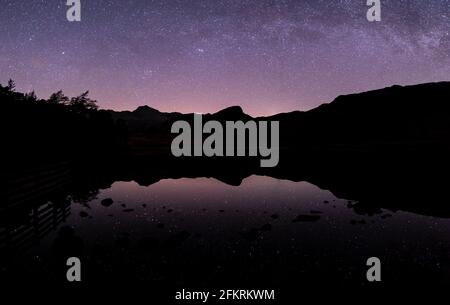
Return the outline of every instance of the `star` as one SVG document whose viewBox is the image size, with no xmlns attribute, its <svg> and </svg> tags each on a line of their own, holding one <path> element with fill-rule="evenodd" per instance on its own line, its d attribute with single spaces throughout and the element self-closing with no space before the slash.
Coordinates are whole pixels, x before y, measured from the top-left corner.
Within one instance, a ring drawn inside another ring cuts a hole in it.
<svg viewBox="0 0 450 305">
<path fill-rule="evenodd" d="M 162 111 L 197 112 L 214 112 L 228 106 L 239 105 L 251 115 L 266 115 L 281 112 L 311 109 L 342 94 L 359 92 L 398 84 L 402 85 L 450 80 L 450 52 L 448 0 L 382 1 L 382 21 L 375 24 L 366 20 L 367 5 L 362 1 L 299 0 L 197 1 L 137 1 L 127 0 L 87 1 L 81 6 L 82 22 L 68 22 L 66 18 L 67 6 L 51 1 L 6 1 L 0 12 L 0 22 L 3 35 L 0 35 L 0 83 L 4 84 L 11 78 L 15 79 L 18 89 L 33 87 L 39 97 L 46 97 L 60 88 L 68 95 L 75 95 L 90 89 L 92 98 L 98 100 L 100 107 L 118 110 L 131 110 L 145 104 Z M 70 56 L 70 66 L 66 61 Z"/>
</svg>

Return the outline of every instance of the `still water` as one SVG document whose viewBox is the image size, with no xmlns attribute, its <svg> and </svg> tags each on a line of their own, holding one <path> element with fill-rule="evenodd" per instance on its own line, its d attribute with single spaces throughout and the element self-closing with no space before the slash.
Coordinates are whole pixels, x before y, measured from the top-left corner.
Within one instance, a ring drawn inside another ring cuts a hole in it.
<svg viewBox="0 0 450 305">
<path fill-rule="evenodd" d="M 20 248 L 11 242 L 12 236 L 22 230 L 41 231 L 33 226 L 33 218 L 15 227 L 1 228 L 3 254 L 7 256 L 2 265 L 2 281 L 11 276 L 24 277 L 36 277 L 42 280 L 58 280 L 64 275 L 63 258 L 70 256 L 82 257 L 85 282 L 110 281 L 118 282 L 139 281 L 161 284 L 180 285 L 187 282 L 195 286 L 244 285 L 263 285 L 267 287 L 281 287 L 294 281 L 300 283 L 312 282 L 366 285 L 366 260 L 373 256 L 380 258 L 383 268 L 383 282 L 388 286 L 406 282 L 431 281 L 436 284 L 448 284 L 450 279 L 450 220 L 404 212 L 381 211 L 373 215 L 358 215 L 352 207 L 356 202 L 336 197 L 329 191 L 321 189 L 307 182 L 296 182 L 254 175 L 247 178 L 238 186 L 232 186 L 212 178 L 164 179 L 148 186 L 141 186 L 133 181 L 119 181 L 83 200 L 68 197 L 66 207 L 49 218 L 46 231 L 28 245 Z M 45 210 L 51 202 L 39 208 Z"/>
</svg>

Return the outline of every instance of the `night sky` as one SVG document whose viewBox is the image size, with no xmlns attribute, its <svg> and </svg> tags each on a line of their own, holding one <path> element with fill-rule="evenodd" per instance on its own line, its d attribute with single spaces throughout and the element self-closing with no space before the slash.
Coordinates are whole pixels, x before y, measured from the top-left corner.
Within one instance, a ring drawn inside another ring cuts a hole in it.
<svg viewBox="0 0 450 305">
<path fill-rule="evenodd" d="M 212 112 L 231 105 L 241 105 L 246 112 L 255 115 L 263 115 L 294 110 L 306 110 L 333 99 L 338 95 L 363 91 L 399 84 L 412 84 L 436 81 L 450 80 L 450 0 L 382 0 L 382 22 L 368 22 L 366 0 L 271 0 L 229 0 L 217 1 L 165 0 L 161 1 L 141 0 L 82 0 L 82 22 L 67 22 L 65 0 L 0 0 L 0 82 L 5 84 L 10 77 L 16 80 L 18 90 L 25 91 L 35 90 L 39 97 L 46 98 L 53 92 L 62 89 L 70 97 L 88 89 L 101 107 L 119 110 L 132 110 L 143 104 L 165 111 L 194 112 Z"/>
</svg>

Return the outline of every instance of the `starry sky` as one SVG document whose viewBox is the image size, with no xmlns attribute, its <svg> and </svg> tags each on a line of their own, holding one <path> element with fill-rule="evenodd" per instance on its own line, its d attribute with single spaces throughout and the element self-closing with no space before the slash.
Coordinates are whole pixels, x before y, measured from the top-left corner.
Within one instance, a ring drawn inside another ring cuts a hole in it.
<svg viewBox="0 0 450 305">
<path fill-rule="evenodd" d="M 232 105 L 239 105 L 248 113 L 254 115 L 267 115 L 294 110 L 307 110 L 334 99 L 338 95 L 370 90 L 397 84 L 401 85 L 450 80 L 450 0 L 382 0 L 382 22 L 368 22 L 366 18 L 368 7 L 365 0 L 150 0 L 82 0 L 81 22 L 68 22 L 66 18 L 66 0 L 0 0 L 0 83 L 5 84 L 10 77 L 16 81 L 18 91 L 35 91 L 39 97 L 47 98 L 51 93 L 61 89 L 70 97 L 89 89 L 92 98 L 97 99 L 101 108 L 120 110 L 132 110 L 143 104 L 164 111 L 195 112 L 213 112 Z"/>
</svg>

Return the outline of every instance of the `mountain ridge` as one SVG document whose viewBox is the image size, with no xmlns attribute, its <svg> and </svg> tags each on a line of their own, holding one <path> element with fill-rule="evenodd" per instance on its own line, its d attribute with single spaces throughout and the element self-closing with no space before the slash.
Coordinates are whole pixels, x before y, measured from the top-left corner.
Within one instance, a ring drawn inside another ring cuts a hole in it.
<svg viewBox="0 0 450 305">
<path fill-rule="evenodd" d="M 450 135 L 450 81 L 439 82 L 405 86 L 396 85 L 371 91 L 338 96 L 332 102 L 323 104 L 313 109 L 306 111 L 294 111 L 263 117 L 253 117 L 245 113 L 240 106 L 231 106 L 214 113 L 204 114 L 204 120 L 232 121 L 265 120 L 271 121 L 275 120 L 280 122 L 280 137 L 282 145 L 290 146 L 350 144 L 357 144 L 381 142 L 427 142 L 432 141 L 448 142 Z M 113 118 L 126 121 L 131 133 L 152 134 L 158 133 L 170 138 L 170 125 L 177 120 L 184 120 L 191 122 L 193 118 L 193 113 L 161 112 L 148 106 L 142 106 L 131 112 L 111 112 Z"/>
<path fill-rule="evenodd" d="M 297 110 L 282 112 L 272 115 L 252 116 L 248 114 L 238 105 L 233 105 L 211 113 L 203 113 L 203 115 L 212 115 L 228 113 L 240 113 L 256 119 L 261 118 L 270 118 L 282 116 L 290 114 L 301 114 L 314 112 L 333 105 L 333 106 L 351 98 L 359 97 L 363 97 L 370 94 L 376 94 L 383 93 L 387 91 L 407 89 L 413 89 L 437 86 L 445 86 L 450 87 L 450 81 L 440 81 L 438 82 L 434 82 L 411 85 L 394 85 L 387 87 L 378 89 L 340 95 L 339 95 L 330 102 L 321 104 L 314 108 L 307 110 Z M 107 110 L 108 112 L 120 114 L 133 114 L 138 115 L 144 113 L 150 114 L 175 115 L 191 115 L 195 112 L 186 113 L 174 112 L 164 112 L 147 105 L 142 105 L 133 110 L 122 110 L 124 111 Z"/>
</svg>

